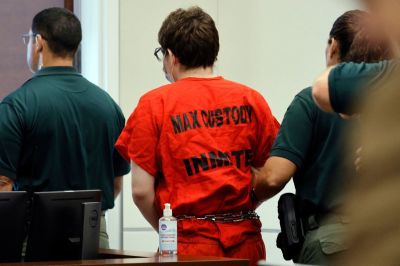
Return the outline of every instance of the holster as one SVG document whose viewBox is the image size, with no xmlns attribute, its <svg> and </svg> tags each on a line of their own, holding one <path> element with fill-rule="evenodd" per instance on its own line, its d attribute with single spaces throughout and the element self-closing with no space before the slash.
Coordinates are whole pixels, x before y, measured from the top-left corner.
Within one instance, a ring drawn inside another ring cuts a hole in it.
<svg viewBox="0 0 400 266">
<path fill-rule="evenodd" d="M 285 260 L 292 260 L 295 255 L 299 253 L 303 245 L 305 237 L 305 232 L 299 209 L 300 202 L 296 195 L 288 193 L 281 196 L 278 202 L 278 211 L 280 223 L 281 231 L 278 235 L 277 242 L 277 247 L 281 249 Z"/>
</svg>

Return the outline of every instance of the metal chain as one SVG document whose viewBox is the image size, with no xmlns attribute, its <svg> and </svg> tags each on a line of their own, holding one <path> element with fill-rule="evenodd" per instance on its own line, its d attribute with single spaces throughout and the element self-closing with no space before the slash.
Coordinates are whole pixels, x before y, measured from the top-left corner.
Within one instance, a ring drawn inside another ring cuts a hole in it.
<svg viewBox="0 0 400 266">
<path fill-rule="evenodd" d="M 240 222 L 246 220 L 258 220 L 259 218 L 258 214 L 254 211 L 249 211 L 247 212 L 232 213 L 220 214 L 211 214 L 202 216 L 184 215 L 180 215 L 176 217 L 179 220 L 194 220 L 192 219 L 201 220 L 207 220 L 219 223 L 231 223 Z"/>
</svg>

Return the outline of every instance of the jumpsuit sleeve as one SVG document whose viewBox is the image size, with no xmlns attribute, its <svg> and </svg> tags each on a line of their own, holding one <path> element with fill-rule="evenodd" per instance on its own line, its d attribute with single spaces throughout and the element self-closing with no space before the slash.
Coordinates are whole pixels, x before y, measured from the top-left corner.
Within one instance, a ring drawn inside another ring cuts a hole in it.
<svg viewBox="0 0 400 266">
<path fill-rule="evenodd" d="M 256 125 L 255 129 L 256 135 L 255 143 L 253 148 L 254 152 L 254 158 L 252 164 L 253 167 L 262 167 L 265 163 L 269 156 L 271 149 L 273 143 L 279 130 L 280 124 L 273 115 L 268 104 L 262 95 L 255 91 L 255 97 L 254 95 L 255 102 L 253 106 L 255 118 Z"/>
<path fill-rule="evenodd" d="M 127 123 L 116 143 L 116 147 L 123 157 L 129 161 L 133 161 L 152 176 L 156 176 L 159 171 L 159 165 L 156 154 L 157 154 L 157 149 L 159 138 L 159 131 L 154 117 L 154 113 L 150 101 L 142 99 L 139 102 L 136 108 L 129 118 Z"/>
</svg>

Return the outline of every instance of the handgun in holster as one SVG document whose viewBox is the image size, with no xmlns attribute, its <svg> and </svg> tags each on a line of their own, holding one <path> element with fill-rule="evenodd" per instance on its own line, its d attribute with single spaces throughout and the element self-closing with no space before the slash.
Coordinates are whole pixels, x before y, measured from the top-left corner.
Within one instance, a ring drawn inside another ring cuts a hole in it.
<svg viewBox="0 0 400 266">
<path fill-rule="evenodd" d="M 302 220 L 299 214 L 299 201 L 296 195 L 288 193 L 281 196 L 278 202 L 278 211 L 280 223 L 281 231 L 278 235 L 277 242 L 277 247 L 281 249 L 285 260 L 292 260 L 300 251 L 304 242 L 304 236 L 305 234 Z"/>
</svg>

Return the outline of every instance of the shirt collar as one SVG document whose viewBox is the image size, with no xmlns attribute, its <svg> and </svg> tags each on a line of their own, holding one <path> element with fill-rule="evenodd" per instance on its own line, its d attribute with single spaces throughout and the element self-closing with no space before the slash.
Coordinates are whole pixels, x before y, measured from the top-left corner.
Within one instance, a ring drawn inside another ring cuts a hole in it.
<svg viewBox="0 0 400 266">
<path fill-rule="evenodd" d="M 221 80 L 224 78 L 221 76 L 217 76 L 213 77 L 206 78 L 202 77 L 188 77 L 177 80 L 180 81 L 185 81 L 183 80 L 190 81 L 204 81 L 217 80 Z"/>
<path fill-rule="evenodd" d="M 54 75 L 81 75 L 74 67 L 62 66 L 54 66 L 52 67 L 45 67 L 33 74 L 33 77 L 43 76 Z"/>
</svg>

